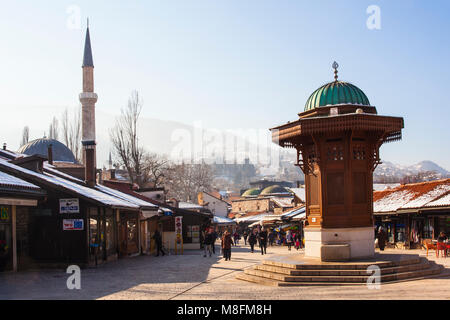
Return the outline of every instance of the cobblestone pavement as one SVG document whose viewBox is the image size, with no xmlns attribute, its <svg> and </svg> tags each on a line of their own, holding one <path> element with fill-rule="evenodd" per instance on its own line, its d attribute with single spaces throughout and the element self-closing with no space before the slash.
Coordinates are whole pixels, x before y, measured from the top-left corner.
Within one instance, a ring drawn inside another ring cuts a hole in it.
<svg viewBox="0 0 450 320">
<path fill-rule="evenodd" d="M 63 270 L 43 270 L 0 274 L 0 300 L 9 299 L 184 299 L 212 299 L 216 300 L 237 299 L 387 299 L 450 299 L 450 258 L 436 258 L 433 251 L 429 255 L 429 259 L 445 265 L 445 271 L 438 277 L 414 281 L 408 281 L 381 285 L 380 290 L 369 290 L 365 285 L 334 286 L 272 287 L 249 283 L 235 279 L 236 274 L 244 269 L 260 263 L 263 258 L 274 257 L 279 254 L 299 254 L 296 250 L 288 251 L 286 247 L 268 247 L 268 254 L 264 256 L 259 252 L 251 253 L 248 247 L 242 245 L 232 249 L 232 261 L 224 261 L 220 255 L 204 258 L 201 251 L 186 251 L 184 255 L 167 255 L 163 257 L 141 256 L 108 263 L 98 267 L 81 270 L 81 290 L 68 290 L 66 284 L 67 279 L 70 275 Z M 419 250 L 400 251 L 394 250 L 398 253 L 425 255 L 425 251 Z"/>
</svg>

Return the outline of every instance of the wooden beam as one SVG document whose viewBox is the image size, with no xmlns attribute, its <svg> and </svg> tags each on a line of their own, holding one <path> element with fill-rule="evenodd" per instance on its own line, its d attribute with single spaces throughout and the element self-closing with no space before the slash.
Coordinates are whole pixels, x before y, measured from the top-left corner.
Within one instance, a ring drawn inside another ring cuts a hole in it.
<svg viewBox="0 0 450 320">
<path fill-rule="evenodd" d="M 16 206 L 14 205 L 12 205 L 12 240 L 13 260 L 13 271 L 16 272 L 17 272 L 17 241 L 16 222 Z"/>
</svg>

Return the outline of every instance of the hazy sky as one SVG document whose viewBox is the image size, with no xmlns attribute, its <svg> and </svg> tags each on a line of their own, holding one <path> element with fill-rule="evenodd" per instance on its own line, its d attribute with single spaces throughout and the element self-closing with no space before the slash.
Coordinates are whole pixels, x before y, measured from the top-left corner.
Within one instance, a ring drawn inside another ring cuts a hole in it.
<svg viewBox="0 0 450 320">
<path fill-rule="evenodd" d="M 0 130 L 0 139 L 13 149 L 18 147 L 23 126 L 30 126 L 32 138 L 42 137 L 53 115 L 59 116 L 66 107 L 76 108 L 81 87 L 81 68 L 86 20 L 89 15 L 95 74 L 95 90 L 99 96 L 96 110 L 117 116 L 133 89 L 139 90 L 145 101 L 143 116 L 192 124 L 199 120 L 207 127 L 223 129 L 238 128 L 269 128 L 297 118 L 310 94 L 321 85 L 334 79 L 331 64 L 335 59 L 339 64 L 339 78 L 351 82 L 361 88 L 380 114 L 405 117 L 403 141 L 382 146 L 381 159 L 408 165 L 428 158 L 450 170 L 450 107 L 449 103 L 450 83 L 449 1 L 353 1 L 247 0 L 75 1 L 8 1 L 0 0 L 0 81 L 2 126 Z M 369 5 L 378 5 L 381 11 L 381 29 L 370 30 L 365 23 L 370 15 L 366 11 Z M 75 14 L 80 9 L 80 20 Z"/>
</svg>

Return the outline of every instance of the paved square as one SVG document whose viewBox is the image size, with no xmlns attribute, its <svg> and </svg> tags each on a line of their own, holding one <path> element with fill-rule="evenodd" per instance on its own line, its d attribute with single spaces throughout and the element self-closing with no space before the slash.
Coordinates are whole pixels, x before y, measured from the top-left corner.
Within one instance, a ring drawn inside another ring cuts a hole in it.
<svg viewBox="0 0 450 320">
<path fill-rule="evenodd" d="M 414 281 L 382 284 L 380 290 L 369 290 L 366 285 L 326 286 L 278 287 L 263 286 L 235 279 L 236 274 L 245 269 L 261 263 L 263 259 L 273 258 L 279 255 L 296 255 L 300 251 L 288 251 L 286 247 L 268 247 L 268 254 L 263 256 L 260 252 L 251 253 L 249 247 L 241 245 L 232 249 L 232 261 L 226 261 L 217 255 L 205 258 L 200 250 L 186 251 L 184 255 L 167 255 L 163 257 L 145 256 L 123 259 L 94 268 L 81 269 L 81 290 L 68 290 L 66 284 L 69 275 L 63 270 L 43 270 L 0 274 L 0 299 L 170 299 L 211 299 L 215 300 L 238 299 L 265 299 L 269 300 L 284 299 L 444 299 L 450 300 L 450 258 L 436 258 L 432 251 L 428 258 L 446 266 L 444 272 L 437 277 Z M 421 250 L 402 251 L 398 250 L 387 250 L 387 252 L 419 254 L 425 257 L 425 251 Z M 216 253 L 220 248 L 216 246 Z"/>
</svg>

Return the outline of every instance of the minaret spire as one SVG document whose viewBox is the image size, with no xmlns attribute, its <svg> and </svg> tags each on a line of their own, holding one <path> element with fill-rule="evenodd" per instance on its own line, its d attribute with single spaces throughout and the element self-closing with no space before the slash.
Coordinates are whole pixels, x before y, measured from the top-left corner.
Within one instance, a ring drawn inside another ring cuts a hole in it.
<svg viewBox="0 0 450 320">
<path fill-rule="evenodd" d="M 83 63 L 82 67 L 94 67 L 93 62 L 91 45 L 89 29 L 89 18 L 87 21 L 87 25 L 85 41 L 84 54 L 83 59 Z"/>
<path fill-rule="evenodd" d="M 95 130 L 95 104 L 97 101 L 97 95 L 94 91 L 94 79 L 93 75 L 94 67 L 93 63 L 89 29 L 89 20 L 86 33 L 84 52 L 82 69 L 83 79 L 83 91 L 80 93 L 79 98 L 82 105 L 82 133 L 83 155 L 83 162 L 85 166 L 85 180 L 88 185 L 92 187 L 95 186 L 96 180 L 96 153 Z"/>
</svg>

